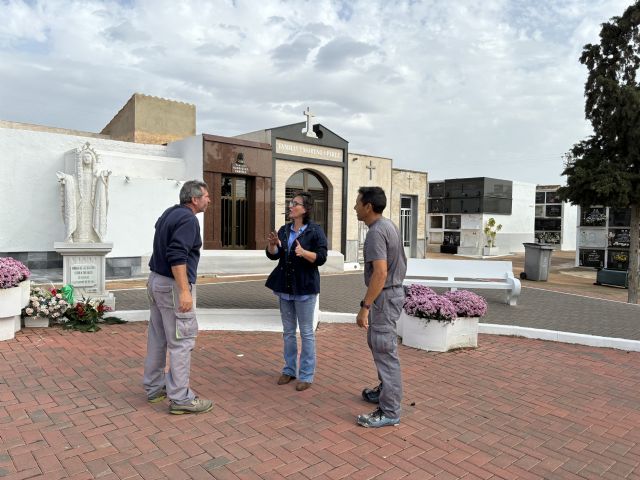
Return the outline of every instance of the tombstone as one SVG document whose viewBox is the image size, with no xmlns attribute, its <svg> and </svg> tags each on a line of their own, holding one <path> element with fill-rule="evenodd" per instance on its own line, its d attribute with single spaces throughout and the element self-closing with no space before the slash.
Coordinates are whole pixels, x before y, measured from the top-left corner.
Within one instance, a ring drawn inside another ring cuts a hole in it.
<svg viewBox="0 0 640 480">
<path fill-rule="evenodd" d="M 65 241 L 54 243 L 54 250 L 63 256 L 63 283 L 73 285 L 75 300 L 86 298 L 105 300 L 105 304 L 115 310 L 115 297 L 105 289 L 105 256 L 113 249 L 113 243 L 104 241 L 107 230 L 108 196 L 110 171 L 102 168 L 99 156 L 87 141 L 83 146 L 68 152 L 65 156 L 65 171 L 57 172 L 61 198 L 62 214 L 65 226 Z"/>
</svg>

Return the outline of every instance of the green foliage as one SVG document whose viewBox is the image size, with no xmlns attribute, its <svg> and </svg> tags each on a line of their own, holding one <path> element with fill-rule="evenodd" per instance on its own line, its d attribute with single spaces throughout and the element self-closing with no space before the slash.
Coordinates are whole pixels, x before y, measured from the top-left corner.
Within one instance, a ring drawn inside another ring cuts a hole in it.
<svg viewBox="0 0 640 480">
<path fill-rule="evenodd" d="M 563 175 L 567 175 L 567 185 L 558 191 L 561 198 L 584 206 L 598 204 L 616 207 L 625 207 L 640 203 L 640 89 L 635 77 L 640 66 L 640 1 L 637 1 L 625 11 L 622 17 L 613 17 L 610 22 L 603 24 L 598 45 L 589 44 L 584 47 L 580 60 L 589 70 L 587 81 L 585 85 L 585 117 L 591 122 L 594 132 L 592 136 L 576 144 L 567 154 Z"/>
<path fill-rule="evenodd" d="M 495 239 L 498 231 L 502 230 L 502 225 L 497 223 L 495 219 L 492 217 L 487 220 L 487 221 L 483 230 L 487 240 L 487 244 L 486 246 L 491 248 L 495 246 Z"/>
<path fill-rule="evenodd" d="M 575 145 L 567 154 L 563 175 L 567 175 L 567 185 L 558 190 L 560 198 L 582 206 L 601 205 L 612 207 L 632 207 L 628 302 L 637 303 L 640 286 L 638 273 L 640 208 L 640 86 L 636 80 L 640 63 L 640 0 L 636 0 L 620 17 L 614 17 L 602 26 L 599 45 L 589 44 L 584 47 L 579 61 L 588 68 L 588 77 L 585 86 L 585 116 L 592 124 L 594 134 Z"/>
</svg>

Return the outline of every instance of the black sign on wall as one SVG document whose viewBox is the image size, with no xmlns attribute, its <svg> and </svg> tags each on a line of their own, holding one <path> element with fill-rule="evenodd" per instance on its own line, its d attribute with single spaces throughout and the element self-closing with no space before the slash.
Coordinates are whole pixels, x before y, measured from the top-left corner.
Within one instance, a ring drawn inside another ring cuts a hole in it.
<svg viewBox="0 0 640 480">
<path fill-rule="evenodd" d="M 445 215 L 445 228 L 448 229 L 454 230 L 462 228 L 461 227 L 461 216 L 459 215 Z"/>
<path fill-rule="evenodd" d="M 557 192 L 546 192 L 546 203 L 552 203 L 557 204 L 561 203 L 560 197 L 559 196 Z"/>
<path fill-rule="evenodd" d="M 534 226 L 535 230 L 540 231 L 561 231 L 561 219 L 557 218 L 536 218 L 534 222 Z"/>
<path fill-rule="evenodd" d="M 435 182 L 433 183 L 429 183 L 429 197 L 434 198 L 440 198 L 444 197 L 445 187 L 445 186 L 444 182 Z"/>
<path fill-rule="evenodd" d="M 562 213 L 562 207 L 561 203 L 556 205 L 547 205 L 546 208 L 546 216 L 549 217 L 561 217 Z"/>
<path fill-rule="evenodd" d="M 444 213 L 444 199 L 440 198 L 436 198 L 434 199 L 430 198 L 429 200 L 428 198 L 428 213 Z"/>
<path fill-rule="evenodd" d="M 609 208 L 609 226 L 614 227 L 629 227 L 631 223 L 631 208 Z"/>
<path fill-rule="evenodd" d="M 604 268 L 605 251 L 598 249 L 579 249 L 579 265 L 582 266 L 596 268 Z"/>
</svg>

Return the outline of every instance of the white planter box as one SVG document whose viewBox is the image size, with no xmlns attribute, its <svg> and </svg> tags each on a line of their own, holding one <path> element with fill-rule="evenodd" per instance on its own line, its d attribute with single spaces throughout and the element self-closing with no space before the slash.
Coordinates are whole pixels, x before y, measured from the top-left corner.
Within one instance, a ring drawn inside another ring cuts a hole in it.
<svg viewBox="0 0 640 480">
<path fill-rule="evenodd" d="M 39 317 L 25 317 L 24 319 L 25 327 L 30 328 L 44 328 L 49 326 L 49 318 Z"/>
<path fill-rule="evenodd" d="M 28 305 L 30 296 L 31 281 L 29 279 L 22 281 L 19 285 L 21 289 L 21 304 L 22 308 L 26 307 Z"/>
<path fill-rule="evenodd" d="M 453 322 L 448 323 L 432 320 L 427 323 L 424 319 L 419 318 L 407 315 L 403 310 L 399 321 L 402 325 L 402 344 L 411 347 L 432 351 L 444 352 L 452 349 L 461 348 L 477 348 L 478 323 L 479 319 L 477 317 L 467 318 L 458 318 Z"/>
<path fill-rule="evenodd" d="M 22 307 L 22 288 L 19 286 L 5 289 L 0 289 L 0 318 L 8 317 L 12 317 L 16 315 L 20 315 Z"/>
</svg>

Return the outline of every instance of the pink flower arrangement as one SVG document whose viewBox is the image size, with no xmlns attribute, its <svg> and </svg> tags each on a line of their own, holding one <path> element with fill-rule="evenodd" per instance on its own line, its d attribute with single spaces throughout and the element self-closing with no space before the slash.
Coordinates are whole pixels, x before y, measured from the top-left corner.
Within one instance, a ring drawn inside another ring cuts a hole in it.
<svg viewBox="0 0 640 480">
<path fill-rule="evenodd" d="M 426 321 L 435 320 L 442 322 L 452 322 L 456 317 L 456 309 L 452 302 L 448 299 L 438 294 L 430 288 L 419 284 L 413 284 L 408 287 L 404 305 L 405 312 L 409 315 L 425 319 Z"/>
<path fill-rule="evenodd" d="M 445 292 L 443 296 L 452 302 L 456 309 L 457 317 L 481 317 L 485 315 L 487 311 L 487 304 L 484 298 L 470 291 L 463 290 Z"/>
<path fill-rule="evenodd" d="M 0 257 L 0 289 L 12 288 L 18 286 L 20 282 L 30 277 L 30 270 L 21 262 L 11 257 Z"/>
<path fill-rule="evenodd" d="M 486 301 L 478 295 L 472 292 L 464 290 L 458 290 L 440 295 L 430 288 L 426 286 L 418 284 L 413 284 L 406 288 L 406 296 L 404 306 L 404 311 L 409 315 L 425 319 L 426 321 L 435 320 L 441 322 L 452 322 L 459 317 L 480 317 L 486 314 L 487 308 Z"/>
</svg>

